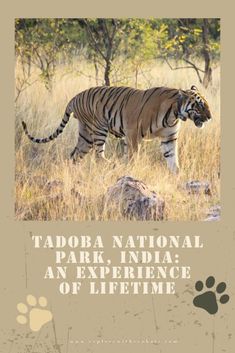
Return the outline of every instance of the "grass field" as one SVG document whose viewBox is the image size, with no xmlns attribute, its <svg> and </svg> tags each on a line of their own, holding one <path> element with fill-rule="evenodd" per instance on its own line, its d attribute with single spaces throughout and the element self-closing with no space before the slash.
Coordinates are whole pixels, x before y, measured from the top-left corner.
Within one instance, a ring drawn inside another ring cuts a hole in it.
<svg viewBox="0 0 235 353">
<path fill-rule="evenodd" d="M 88 154 L 80 165 L 73 165 L 69 160 L 69 154 L 75 146 L 77 139 L 77 122 L 72 118 L 61 136 L 54 141 L 45 145 L 34 144 L 24 136 L 21 126 L 21 120 L 25 120 L 32 135 L 39 137 L 45 137 L 55 130 L 59 124 L 68 101 L 79 92 L 85 89 L 96 85 L 94 70 L 85 63 L 74 63 L 69 67 L 62 66 L 57 70 L 52 91 L 48 92 L 40 81 L 27 88 L 20 96 L 16 104 L 15 181 L 15 216 L 17 220 L 122 220 L 120 212 L 109 212 L 108 208 L 104 206 L 103 198 L 109 186 L 113 185 L 120 176 L 129 175 L 145 182 L 150 188 L 158 193 L 166 201 L 166 221 L 205 220 L 209 207 L 220 204 L 220 70 L 218 66 L 213 72 L 213 83 L 207 90 L 199 84 L 195 71 L 186 69 L 171 71 L 167 65 L 160 63 L 156 63 L 147 68 L 145 73 L 140 75 L 138 79 L 138 88 L 148 88 L 156 86 L 166 86 L 176 88 L 189 89 L 194 83 L 207 99 L 212 113 L 213 121 L 207 124 L 204 129 L 197 129 L 191 121 L 182 124 L 179 140 L 179 158 L 181 169 L 179 176 L 174 176 L 167 170 L 165 162 L 160 154 L 159 143 L 157 139 L 150 141 L 143 141 L 138 155 L 132 163 L 125 163 L 119 152 L 117 139 L 109 137 L 106 148 L 106 155 L 113 163 L 106 163 L 96 160 L 94 153 Z M 191 180 L 210 181 L 213 195 L 189 195 L 184 188 L 184 184 Z M 136 79 L 127 69 L 125 77 L 117 85 L 136 86 Z M 20 74 L 20 70 L 16 66 L 16 79 Z"/>
</svg>

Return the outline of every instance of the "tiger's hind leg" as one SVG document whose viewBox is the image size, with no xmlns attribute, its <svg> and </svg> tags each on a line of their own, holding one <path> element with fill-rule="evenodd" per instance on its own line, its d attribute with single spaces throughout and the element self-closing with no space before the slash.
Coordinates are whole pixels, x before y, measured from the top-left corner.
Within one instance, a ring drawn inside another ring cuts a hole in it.
<svg viewBox="0 0 235 353">
<path fill-rule="evenodd" d="M 127 133 L 125 137 L 124 154 L 125 152 L 126 160 L 128 161 L 132 160 L 134 155 L 138 153 L 139 149 L 139 141 L 140 143 L 138 136 L 133 132 L 132 131 L 128 133 L 128 130 Z"/>
<path fill-rule="evenodd" d="M 78 125 L 79 125 L 78 129 L 79 128 L 78 140 L 77 144 L 74 149 L 70 155 L 70 157 L 73 161 L 74 164 L 78 159 L 79 158 L 80 160 L 83 159 L 86 154 L 90 151 L 93 146 L 93 142 L 90 134 L 87 128 L 83 123 L 79 122 Z"/>
<path fill-rule="evenodd" d="M 105 157 L 105 144 L 108 132 L 104 131 L 100 132 L 97 132 L 93 133 L 93 137 L 94 145 L 96 151 L 96 155 L 98 159 L 104 160 L 108 162 L 110 161 Z"/>
<path fill-rule="evenodd" d="M 129 155 L 128 142 L 126 137 L 125 135 L 124 139 L 122 139 L 119 143 L 120 147 L 119 145 L 121 151 L 120 153 L 123 159 L 124 163 L 128 163 L 129 159 Z"/>
</svg>

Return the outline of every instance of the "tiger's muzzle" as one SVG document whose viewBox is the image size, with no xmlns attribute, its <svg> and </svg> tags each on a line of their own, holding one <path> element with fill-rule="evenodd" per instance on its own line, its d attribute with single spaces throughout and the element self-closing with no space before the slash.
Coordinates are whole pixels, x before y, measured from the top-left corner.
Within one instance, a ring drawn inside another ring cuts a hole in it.
<svg viewBox="0 0 235 353">
<path fill-rule="evenodd" d="M 194 123 L 196 127 L 201 128 L 203 127 L 205 122 L 207 122 L 211 119 L 211 115 L 210 114 L 208 115 L 203 115 L 203 116 L 199 114 L 195 114 L 193 118 Z"/>
</svg>

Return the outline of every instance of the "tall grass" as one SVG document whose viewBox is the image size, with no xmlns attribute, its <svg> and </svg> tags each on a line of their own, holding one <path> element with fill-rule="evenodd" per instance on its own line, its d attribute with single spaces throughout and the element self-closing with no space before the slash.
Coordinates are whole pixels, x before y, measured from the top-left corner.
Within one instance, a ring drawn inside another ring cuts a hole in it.
<svg viewBox="0 0 235 353">
<path fill-rule="evenodd" d="M 213 72 L 213 84 L 207 89 L 203 88 L 198 82 L 195 72 L 187 69 L 171 71 L 167 65 L 157 62 L 147 68 L 147 72 L 139 76 L 137 84 L 139 88 L 147 88 L 155 86 L 165 86 L 186 89 L 195 84 L 203 95 L 207 98 L 214 119 L 202 129 L 197 129 L 191 121 L 182 124 L 179 140 L 179 157 L 181 169 L 179 176 L 174 176 L 167 170 L 165 162 L 160 154 L 159 143 L 157 139 L 150 141 L 142 141 L 140 152 L 134 161 L 130 163 L 125 163 L 119 152 L 117 139 L 109 136 L 106 148 L 106 156 L 110 159 L 111 163 L 97 161 L 93 152 L 87 155 L 80 165 L 73 165 L 69 160 L 69 155 L 77 142 L 77 122 L 72 118 L 61 136 L 53 142 L 43 145 L 35 145 L 24 136 L 21 126 L 21 120 L 25 120 L 32 135 L 42 137 L 49 135 L 59 124 L 68 101 L 79 92 L 85 89 L 96 85 L 92 67 L 83 61 L 66 66 L 60 66 L 55 77 L 52 91 L 48 92 L 40 81 L 29 87 L 21 94 L 16 104 L 16 122 L 15 163 L 16 167 L 15 188 L 15 217 L 19 220 L 121 220 L 122 216 L 118 211 L 110 213 L 104 203 L 103 197 L 109 188 L 120 176 L 129 175 L 141 180 L 165 199 L 166 205 L 166 220 L 182 221 L 187 220 L 203 220 L 206 216 L 208 209 L 220 202 L 220 182 L 219 178 L 220 162 L 220 70 L 218 66 Z M 183 185 L 190 180 L 210 181 L 213 195 L 209 196 L 202 193 L 198 195 L 189 195 Z M 136 77 L 132 77 L 130 68 L 127 67 L 122 79 L 118 84 L 132 86 L 136 85 Z M 17 65 L 16 70 L 16 78 L 22 73 Z"/>
</svg>

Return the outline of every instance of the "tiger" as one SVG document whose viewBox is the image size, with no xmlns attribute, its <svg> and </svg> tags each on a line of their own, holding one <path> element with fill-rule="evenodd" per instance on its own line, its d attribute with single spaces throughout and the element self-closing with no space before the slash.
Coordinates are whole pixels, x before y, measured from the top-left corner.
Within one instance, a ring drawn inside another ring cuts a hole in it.
<svg viewBox="0 0 235 353">
<path fill-rule="evenodd" d="M 206 100 L 199 92 L 194 84 L 190 89 L 186 90 L 164 87 L 156 87 L 145 90 L 135 89 L 130 87 L 102 86 L 87 89 L 73 97 L 69 102 L 67 106 L 62 120 L 59 126 L 52 134 L 45 138 L 35 138 L 29 134 L 26 123 L 22 121 L 23 130 L 29 139 L 35 143 L 47 143 L 57 138 L 63 131 L 73 113 L 74 118 L 78 120 L 78 138 L 77 143 L 70 156 L 74 163 L 80 160 L 94 147 L 98 156 L 105 159 L 105 143 L 109 132 L 118 138 L 124 138 L 124 151 L 130 160 L 134 153 L 138 151 L 139 145 L 142 139 L 159 137 L 161 140 L 160 149 L 167 163 L 167 166 L 172 173 L 179 173 L 178 149 L 177 142 L 181 122 L 190 119 L 198 128 L 202 128 L 205 122 L 209 121 L 211 117 L 209 106 Z"/>
</svg>

